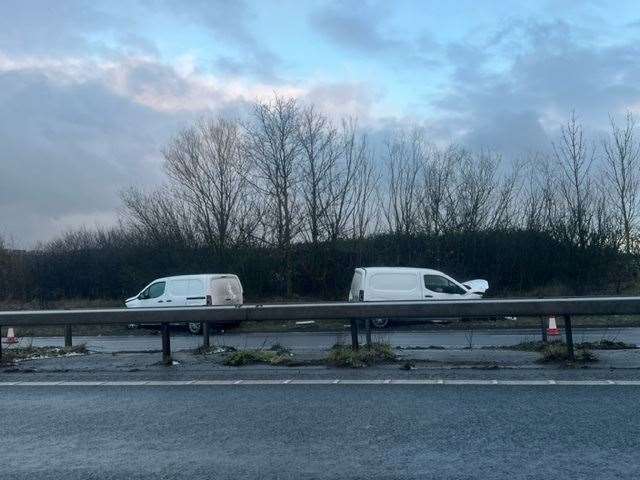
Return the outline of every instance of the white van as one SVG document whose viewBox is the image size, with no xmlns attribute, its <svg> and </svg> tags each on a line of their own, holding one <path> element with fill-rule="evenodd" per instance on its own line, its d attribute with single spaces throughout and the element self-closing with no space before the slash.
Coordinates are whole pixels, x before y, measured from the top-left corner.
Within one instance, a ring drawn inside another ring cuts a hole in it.
<svg viewBox="0 0 640 480">
<path fill-rule="evenodd" d="M 422 268 L 392 267 L 369 267 L 367 268 L 356 268 L 353 277 L 349 294 L 349 301 L 356 302 L 389 301 L 403 301 L 458 299 L 478 299 L 489 289 L 488 281 L 479 279 L 460 283 L 440 271 Z M 385 328 L 389 323 L 390 319 L 386 318 L 372 319 L 372 324 L 379 328 Z"/>
<path fill-rule="evenodd" d="M 183 275 L 156 279 L 145 287 L 139 294 L 126 300 L 125 304 L 127 308 L 158 307 L 200 306 L 213 305 L 241 305 L 243 301 L 243 290 L 239 278 L 232 274 L 201 274 L 197 275 Z M 188 323 L 189 332 L 196 334 L 201 332 L 201 323 Z"/>
</svg>

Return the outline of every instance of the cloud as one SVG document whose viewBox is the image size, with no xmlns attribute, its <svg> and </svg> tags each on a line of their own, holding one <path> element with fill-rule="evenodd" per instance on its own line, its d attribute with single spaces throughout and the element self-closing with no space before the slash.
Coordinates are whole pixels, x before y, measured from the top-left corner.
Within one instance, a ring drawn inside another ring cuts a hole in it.
<svg viewBox="0 0 640 480">
<path fill-rule="evenodd" d="M 0 234 L 11 235 L 19 246 L 32 245 L 39 240 L 47 239 L 72 226 L 78 226 L 92 218 L 108 223 L 115 221 L 115 211 L 120 205 L 119 192 L 129 186 L 153 187 L 163 182 L 161 149 L 174 134 L 201 116 L 218 115 L 237 118 L 246 115 L 253 101 L 270 99 L 276 93 L 318 103 L 324 110 L 338 117 L 353 113 L 367 119 L 379 93 L 370 89 L 366 84 L 318 83 L 278 86 L 226 80 L 189 68 L 189 63 L 174 65 L 162 63 L 146 57 L 132 57 L 115 60 L 95 60 L 70 57 L 10 57 L 0 54 L 0 173 Z"/>
<path fill-rule="evenodd" d="M 497 35 L 489 36 L 483 43 L 475 39 L 452 44 L 447 47 L 447 56 L 454 69 L 450 82 L 439 95 L 431 99 L 430 106 L 436 109 L 443 123 L 462 141 L 474 147 L 489 147 L 499 149 L 512 157 L 527 151 L 545 147 L 572 110 L 576 111 L 588 130 L 598 135 L 606 125 L 609 114 L 617 114 L 635 105 L 640 107 L 640 65 L 639 61 L 640 49 L 635 41 L 602 44 L 591 41 L 589 31 L 562 21 L 543 22 L 530 20 L 513 23 Z"/>
<path fill-rule="evenodd" d="M 280 79 L 279 70 L 283 68 L 283 63 L 280 56 L 267 47 L 264 38 L 260 39 L 252 32 L 251 23 L 256 19 L 256 15 L 245 0 L 195 0 L 188 2 L 177 0 L 165 0 L 164 4 L 176 15 L 204 28 L 211 34 L 216 41 L 235 47 L 234 55 L 220 55 L 214 59 L 213 63 L 220 73 L 232 75 L 249 75 L 263 80 L 274 81 Z"/>
<path fill-rule="evenodd" d="M 425 31 L 416 38 L 407 38 L 389 27 L 388 21 L 392 16 L 392 11 L 388 2 L 361 2 L 356 9 L 352 2 L 344 1 L 325 4 L 311 13 L 309 17 L 309 23 L 320 35 L 330 42 L 344 49 L 360 54 L 365 54 L 372 58 L 384 59 L 408 68 L 414 68 L 418 66 L 433 66 L 438 63 L 434 52 L 439 51 L 439 46 L 433 37 Z"/>
<path fill-rule="evenodd" d="M 97 33 L 117 29 L 123 29 L 130 23 L 126 18 L 107 13 L 97 8 L 95 2 L 84 0 L 66 0 L 62 2 L 54 2 L 46 0 L 3 0 L 0 4 L 0 51 L 10 54 L 45 54 L 50 55 L 57 52 L 74 53 L 84 52 L 95 42 L 93 38 Z"/>
</svg>

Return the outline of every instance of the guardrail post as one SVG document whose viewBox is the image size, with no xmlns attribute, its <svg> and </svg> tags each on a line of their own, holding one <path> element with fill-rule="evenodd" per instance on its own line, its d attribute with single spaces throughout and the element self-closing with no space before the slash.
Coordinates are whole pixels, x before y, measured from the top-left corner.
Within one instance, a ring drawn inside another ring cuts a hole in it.
<svg viewBox="0 0 640 480">
<path fill-rule="evenodd" d="M 569 356 L 570 360 L 574 361 L 575 359 L 574 347 L 572 334 L 571 315 L 564 315 L 565 330 L 566 342 Z"/>
<path fill-rule="evenodd" d="M 359 346 L 358 331 L 358 321 L 355 319 L 351 319 L 350 322 L 351 327 L 351 331 L 352 349 L 354 350 L 358 350 Z"/>
<path fill-rule="evenodd" d="M 371 332 L 371 319 L 367 318 L 365 321 L 366 333 L 366 343 L 367 347 L 371 347 L 372 345 Z"/>
<path fill-rule="evenodd" d="M 542 342 L 545 343 L 548 341 L 547 333 L 545 324 L 544 317 L 540 317 L 540 326 L 541 332 Z"/>
<path fill-rule="evenodd" d="M 170 343 L 170 338 L 169 327 L 170 327 L 168 323 L 161 323 L 162 343 L 162 360 L 164 365 L 171 365 L 172 363 Z"/>
<path fill-rule="evenodd" d="M 0 365 L 2 362 L 2 326 L 0 326 Z"/>
<path fill-rule="evenodd" d="M 67 348 L 72 347 L 73 344 L 72 339 L 72 325 L 68 324 L 66 326 L 65 324 L 64 336 L 64 340 L 65 348 Z"/>
<path fill-rule="evenodd" d="M 210 347 L 209 328 L 209 322 L 203 322 L 202 325 L 203 345 L 203 347 L 207 349 Z"/>
</svg>

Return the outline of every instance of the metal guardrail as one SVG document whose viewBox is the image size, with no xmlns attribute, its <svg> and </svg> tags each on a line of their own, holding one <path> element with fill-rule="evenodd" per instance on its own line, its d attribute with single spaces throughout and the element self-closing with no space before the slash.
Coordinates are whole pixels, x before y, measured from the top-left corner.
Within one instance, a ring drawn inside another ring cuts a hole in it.
<svg viewBox="0 0 640 480">
<path fill-rule="evenodd" d="M 412 319 L 449 318 L 487 318 L 505 316 L 564 316 L 565 330 L 569 353 L 573 358 L 573 347 L 571 317 L 585 315 L 617 315 L 640 314 L 640 297 L 560 297 L 560 298 L 415 301 L 373 302 L 341 302 L 224 306 L 118 309 L 11 311 L 0 311 L 0 326 L 20 327 L 42 325 L 65 325 L 65 345 L 71 346 L 71 325 L 125 324 L 160 324 L 162 328 L 163 359 L 165 363 L 171 363 L 169 324 L 174 323 L 199 322 L 203 323 L 203 346 L 209 347 L 209 323 L 228 324 L 246 321 L 259 321 L 280 320 L 284 321 L 307 320 L 349 320 L 351 324 L 352 347 L 358 348 L 358 320 L 376 318 Z M 370 322 L 367 321 L 368 329 L 367 341 L 370 341 Z"/>
</svg>

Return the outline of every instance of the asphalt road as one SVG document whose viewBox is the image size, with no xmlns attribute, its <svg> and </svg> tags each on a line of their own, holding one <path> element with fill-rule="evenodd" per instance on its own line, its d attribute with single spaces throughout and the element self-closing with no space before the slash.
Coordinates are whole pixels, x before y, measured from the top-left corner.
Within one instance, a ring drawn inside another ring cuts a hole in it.
<svg viewBox="0 0 640 480">
<path fill-rule="evenodd" d="M 632 386 L 311 385 L 281 385 L 193 386 L 8 386 L 1 388 L 2 410 L 0 449 L 3 477 L 14 479 L 243 479 L 349 479 L 354 478 L 409 479 L 523 479 L 553 478 L 574 479 L 631 479 L 640 478 L 638 398 L 640 387 Z"/>
<path fill-rule="evenodd" d="M 540 339 L 540 330 L 516 329 L 493 330 L 421 332 L 394 332 L 374 330 L 373 338 L 390 342 L 393 346 L 424 346 L 435 345 L 453 348 L 492 346 L 513 345 L 523 341 Z M 279 343 L 291 349 L 300 351 L 327 349 L 338 341 L 350 343 L 349 332 L 332 333 L 308 332 L 285 332 L 283 333 L 227 333 L 210 337 L 212 344 L 233 346 L 237 348 L 256 348 Z M 124 352 L 158 350 L 160 346 L 160 337 L 151 335 L 130 335 L 126 336 L 74 336 L 74 344 L 84 343 L 91 351 L 109 353 L 119 351 Z M 610 328 L 608 329 L 575 329 L 574 338 L 576 342 L 613 339 L 640 345 L 640 328 Z M 197 348 L 202 342 L 202 337 L 177 332 L 172 335 L 172 348 L 176 350 Z M 63 346 L 65 340 L 61 337 L 22 337 L 19 345 L 33 344 L 35 346 Z"/>
</svg>

